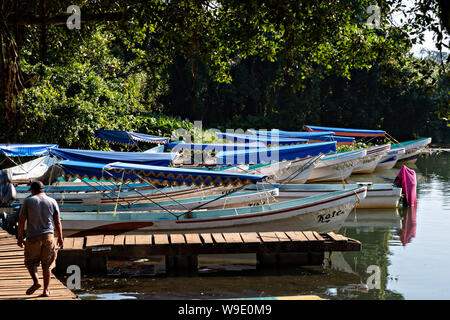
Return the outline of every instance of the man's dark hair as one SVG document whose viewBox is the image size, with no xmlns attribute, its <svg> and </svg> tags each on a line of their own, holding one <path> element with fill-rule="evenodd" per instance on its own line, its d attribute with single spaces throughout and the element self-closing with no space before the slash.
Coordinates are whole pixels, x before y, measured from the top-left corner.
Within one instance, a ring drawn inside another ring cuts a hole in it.
<svg viewBox="0 0 450 320">
<path fill-rule="evenodd" d="M 40 181 L 33 181 L 30 186 L 30 190 L 35 192 L 36 193 L 40 193 L 40 192 L 44 191 L 44 184 Z"/>
</svg>

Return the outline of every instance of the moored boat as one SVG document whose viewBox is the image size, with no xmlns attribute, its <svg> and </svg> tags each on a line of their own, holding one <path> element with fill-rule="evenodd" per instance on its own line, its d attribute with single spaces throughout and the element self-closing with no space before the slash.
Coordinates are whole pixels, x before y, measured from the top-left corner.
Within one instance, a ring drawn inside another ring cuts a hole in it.
<svg viewBox="0 0 450 320">
<path fill-rule="evenodd" d="M 351 174 L 354 168 L 358 166 L 361 162 L 361 160 L 367 153 L 367 149 L 360 149 L 360 150 L 337 153 L 327 155 L 319 161 L 319 162 L 312 172 L 307 181 L 309 183 L 313 182 L 328 181 L 342 181 L 348 178 Z"/>
<path fill-rule="evenodd" d="M 277 187 L 279 191 L 278 199 L 296 199 L 338 191 L 348 190 L 349 188 L 353 188 L 364 185 L 367 186 L 367 196 L 358 203 L 356 207 L 359 208 L 378 209 L 393 208 L 397 208 L 402 194 L 402 189 L 390 184 L 384 184 L 359 183 L 355 184 L 322 184 L 274 185 L 260 184 L 247 186 L 246 189 L 251 190 L 257 190 L 263 188 Z"/>
<path fill-rule="evenodd" d="M 362 186 L 342 191 L 338 191 L 306 198 L 262 204 L 258 203 L 249 206 L 226 209 L 217 209 L 171 212 L 164 211 L 142 212 L 103 212 L 99 214 L 92 212 L 73 213 L 65 212 L 61 213 L 62 224 L 66 234 L 72 236 L 78 236 L 109 233 L 116 234 L 131 232 L 157 232 L 178 233 L 202 231 L 250 231 L 257 227 L 259 231 L 272 230 L 277 221 L 288 219 L 293 219 L 289 227 L 298 231 L 307 230 L 322 232 L 337 231 L 341 226 L 358 201 L 365 198 L 367 191 L 366 186 Z"/>
<path fill-rule="evenodd" d="M 386 151 L 385 155 L 383 155 L 383 156 L 377 165 L 375 170 L 388 170 L 393 168 L 396 164 L 398 160 L 399 155 L 401 155 L 405 153 L 405 149 L 403 148 L 394 148 L 396 149 L 391 149 Z"/>
<path fill-rule="evenodd" d="M 396 144 L 391 146 L 392 149 L 401 148 L 405 148 L 405 153 L 400 155 L 399 155 L 397 163 L 398 165 L 407 164 L 412 164 L 416 162 L 418 157 L 422 154 L 423 150 L 427 145 L 431 143 L 431 138 L 421 138 L 423 139 L 411 140 Z"/>
<path fill-rule="evenodd" d="M 367 156 L 363 157 L 361 162 L 359 166 L 355 167 L 352 174 L 365 174 L 374 172 L 378 164 L 387 151 L 391 148 L 391 144 L 384 144 L 384 145 L 369 147 L 371 148 L 367 148 Z"/>
</svg>

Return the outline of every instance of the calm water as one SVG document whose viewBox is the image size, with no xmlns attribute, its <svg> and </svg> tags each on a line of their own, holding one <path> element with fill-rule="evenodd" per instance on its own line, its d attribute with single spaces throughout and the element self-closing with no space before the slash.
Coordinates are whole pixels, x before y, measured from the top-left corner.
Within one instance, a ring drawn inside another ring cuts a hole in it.
<svg viewBox="0 0 450 320">
<path fill-rule="evenodd" d="M 416 209 L 399 208 L 398 210 L 357 210 L 355 214 L 351 215 L 339 232 L 362 242 L 362 251 L 351 253 L 332 253 L 332 266 L 282 269 L 263 274 L 255 269 L 253 260 L 225 260 L 217 262 L 201 260 L 199 275 L 190 277 L 167 277 L 163 274 L 147 277 L 137 277 L 120 278 L 112 276 L 101 278 L 82 277 L 82 290 L 76 291 L 83 299 L 198 299 L 301 295 L 314 294 L 330 299 L 450 299 L 450 274 L 447 270 L 450 263 L 450 153 L 443 153 L 421 158 L 409 168 L 416 170 L 418 182 L 418 205 Z M 389 171 L 366 175 L 352 176 L 349 182 L 364 181 L 372 181 L 376 183 L 385 183 L 392 182 L 400 168 L 395 168 Z M 359 284 L 366 284 L 373 272 L 367 272 L 369 266 L 377 266 L 380 271 L 380 289 L 366 289 Z"/>
</svg>

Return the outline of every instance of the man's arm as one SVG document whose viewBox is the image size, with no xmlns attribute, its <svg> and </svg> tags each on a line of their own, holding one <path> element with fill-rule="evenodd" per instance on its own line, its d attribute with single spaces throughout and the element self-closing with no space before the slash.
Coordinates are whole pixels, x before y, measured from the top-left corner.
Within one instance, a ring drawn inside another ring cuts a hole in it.
<svg viewBox="0 0 450 320">
<path fill-rule="evenodd" d="M 54 223 L 58 238 L 57 242 L 60 248 L 64 247 L 63 246 L 63 241 L 62 224 L 61 224 L 59 208 L 56 202 L 55 205 L 53 216 Z"/>
<path fill-rule="evenodd" d="M 23 245 L 23 237 L 25 222 L 27 218 L 27 202 L 25 198 L 21 207 L 19 215 L 18 230 L 17 243 L 22 249 Z"/>
</svg>

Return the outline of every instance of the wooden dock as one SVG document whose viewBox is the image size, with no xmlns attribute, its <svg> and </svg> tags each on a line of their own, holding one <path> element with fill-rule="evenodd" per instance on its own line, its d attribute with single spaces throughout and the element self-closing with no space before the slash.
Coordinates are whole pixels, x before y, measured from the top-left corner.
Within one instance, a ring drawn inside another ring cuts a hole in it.
<svg viewBox="0 0 450 320">
<path fill-rule="evenodd" d="M 49 288 L 51 292 L 50 297 L 38 297 L 42 292 L 42 287 L 37 290 L 33 295 L 26 295 L 25 292 L 33 283 L 29 274 L 24 264 L 24 255 L 23 248 L 18 247 L 16 238 L 0 228 L 0 300 L 78 300 L 77 296 L 61 283 L 56 277 L 52 275 Z M 41 268 L 39 268 L 40 284 L 43 285 L 42 274 Z"/>
<path fill-rule="evenodd" d="M 331 232 L 325 233 L 292 231 L 288 232 L 203 233 L 128 235 L 100 235 L 72 238 L 65 238 L 64 247 L 58 254 L 57 269 L 64 271 L 71 265 L 77 265 L 83 273 L 107 273 L 107 260 L 130 260 L 156 256 L 165 256 L 166 272 L 177 271 L 197 271 L 198 255 L 213 254 L 232 254 L 255 253 L 259 267 L 290 265 L 322 265 L 325 252 L 344 251 L 361 251 L 361 245 L 359 241 Z"/>
</svg>

